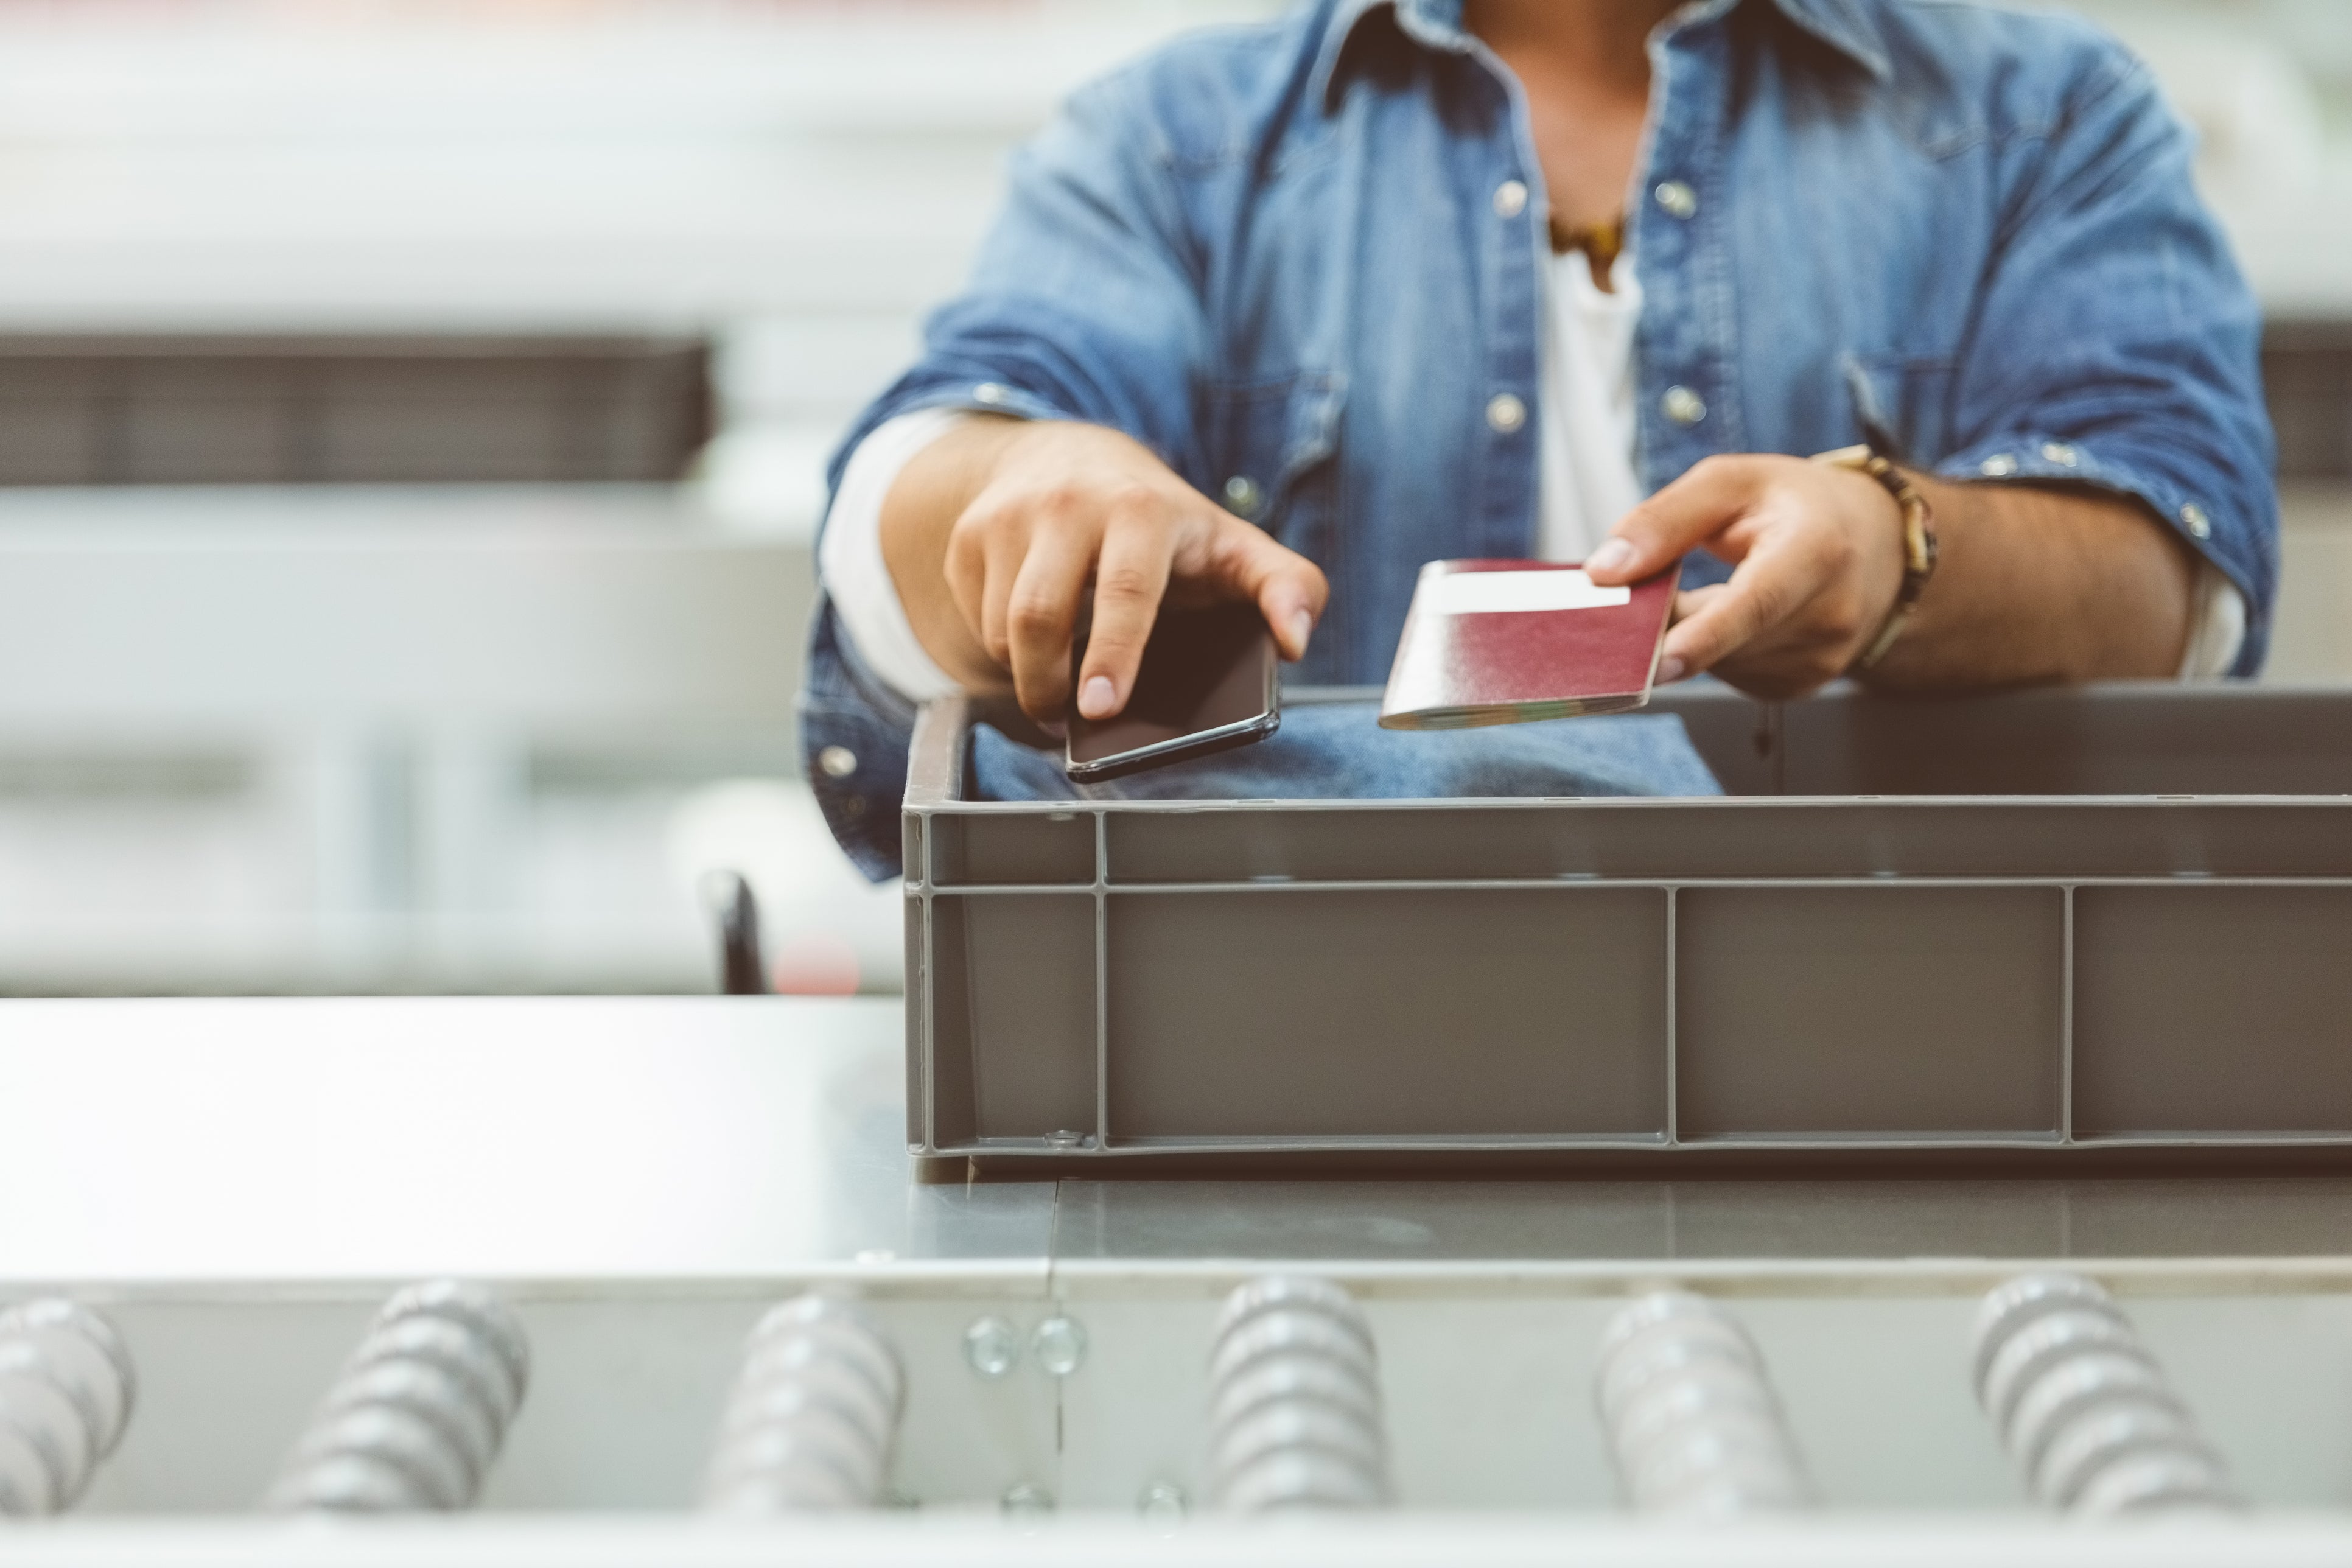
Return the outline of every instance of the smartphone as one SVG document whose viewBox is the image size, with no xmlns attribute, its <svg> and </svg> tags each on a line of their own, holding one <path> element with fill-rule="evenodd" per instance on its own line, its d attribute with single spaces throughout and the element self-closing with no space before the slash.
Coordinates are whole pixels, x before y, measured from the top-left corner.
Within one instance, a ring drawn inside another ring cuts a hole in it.
<svg viewBox="0 0 2352 1568">
<path fill-rule="evenodd" d="M 1236 603 L 1199 610 L 1162 609 L 1144 651 L 1133 692 L 1121 713 L 1099 723 L 1078 715 L 1074 701 L 1068 711 L 1066 770 L 1078 783 L 1098 782 L 1255 742 L 1276 732 L 1279 723 L 1278 651 L 1256 605 Z M 1083 639 L 1074 654 L 1072 688 L 1084 649 Z"/>
</svg>

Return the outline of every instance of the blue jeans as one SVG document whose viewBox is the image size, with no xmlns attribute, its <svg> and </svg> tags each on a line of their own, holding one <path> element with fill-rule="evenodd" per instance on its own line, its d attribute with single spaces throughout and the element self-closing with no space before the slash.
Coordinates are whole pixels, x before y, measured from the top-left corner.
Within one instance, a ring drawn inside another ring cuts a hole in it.
<svg viewBox="0 0 2352 1568">
<path fill-rule="evenodd" d="M 1376 726 L 1377 703 L 1366 701 L 1299 706 L 1285 710 L 1278 733 L 1261 743 L 1090 785 L 1075 784 L 1066 774 L 1059 756 L 1020 744 L 986 724 L 976 727 L 966 793 L 974 800 L 1391 799 L 1721 795 L 1720 787 L 1675 715 L 1627 715 L 1441 731 L 1395 732 Z"/>
</svg>

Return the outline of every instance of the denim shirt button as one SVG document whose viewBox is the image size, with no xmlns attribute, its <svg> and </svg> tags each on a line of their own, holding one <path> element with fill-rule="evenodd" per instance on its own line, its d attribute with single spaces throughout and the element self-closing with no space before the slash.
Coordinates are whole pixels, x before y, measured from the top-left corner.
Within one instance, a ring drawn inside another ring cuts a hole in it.
<svg viewBox="0 0 2352 1568">
<path fill-rule="evenodd" d="M 1247 475 L 1234 475 L 1225 481 L 1223 489 L 1228 510 L 1245 519 L 1255 519 L 1262 507 L 1264 498 L 1261 487 Z"/>
<path fill-rule="evenodd" d="M 2200 505 L 2192 502 L 2181 508 L 2180 516 L 2191 534 L 2198 539 L 2202 540 L 2209 538 L 2211 531 L 2211 525 L 2208 515 Z"/>
<path fill-rule="evenodd" d="M 1529 192 L 1523 182 L 1513 179 L 1505 182 L 1496 188 L 1493 196 L 1493 207 L 1497 216 L 1506 219 L 1516 218 L 1526 209 Z"/>
<path fill-rule="evenodd" d="M 1698 209 L 1698 198 L 1693 187 L 1681 180 L 1668 180 L 1658 184 L 1653 194 L 1659 206 L 1669 215 L 1678 219 L 1687 219 L 1695 216 Z"/>
<path fill-rule="evenodd" d="M 820 751 L 816 759 L 820 768 L 827 777 L 838 780 L 846 778 L 856 773 L 859 762 L 855 752 L 845 747 L 837 745 L 829 745 Z"/>
<path fill-rule="evenodd" d="M 2020 466 L 2015 457 L 2008 454 L 1997 454 L 1985 458 L 1979 464 L 1979 472 L 1987 478 L 2005 478 L 2016 473 Z"/>
<path fill-rule="evenodd" d="M 2074 467 L 2078 463 L 2079 450 L 2070 444 L 2055 441 L 2043 444 L 2042 450 L 2042 457 L 2049 461 L 2066 467 Z"/>
<path fill-rule="evenodd" d="M 1703 398 L 1691 388 L 1679 384 L 1669 387 L 1661 398 L 1660 408 L 1665 417 L 1677 425 L 1686 427 L 1696 426 L 1706 417 L 1706 405 Z"/>
<path fill-rule="evenodd" d="M 1010 401 L 1010 393 L 1004 386 L 994 383 L 983 383 L 974 387 L 971 395 L 975 401 L 990 406 L 1001 405 Z"/>
<path fill-rule="evenodd" d="M 1518 431 L 1526 423 L 1527 410 L 1524 402 L 1515 395 L 1505 393 L 1494 396 L 1486 405 L 1486 416 L 1489 426 L 1498 433 L 1508 435 Z"/>
</svg>

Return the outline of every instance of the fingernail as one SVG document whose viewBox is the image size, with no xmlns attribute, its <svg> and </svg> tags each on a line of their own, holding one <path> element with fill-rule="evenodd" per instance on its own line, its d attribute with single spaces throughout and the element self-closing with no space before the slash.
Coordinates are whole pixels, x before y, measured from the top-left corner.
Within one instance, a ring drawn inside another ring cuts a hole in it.
<svg viewBox="0 0 2352 1568">
<path fill-rule="evenodd" d="M 1109 716 L 1116 705 L 1116 688 L 1107 677 L 1097 676 L 1087 680 L 1083 686 L 1078 704 L 1081 714 L 1090 719 L 1098 719 Z"/>
<path fill-rule="evenodd" d="M 1687 673 L 1685 660 L 1679 657 L 1666 656 L 1660 659 L 1655 679 L 1655 684 L 1668 684 L 1680 680 Z"/>
<path fill-rule="evenodd" d="M 1292 647 L 1301 655 L 1305 653 L 1313 630 L 1313 618 L 1308 612 L 1302 608 L 1293 612 L 1289 618 Z"/>
<path fill-rule="evenodd" d="M 1633 559 L 1633 548 L 1622 539 L 1612 538 L 1604 542 L 1593 551 L 1586 563 L 1588 572 L 1616 572 L 1630 566 Z"/>
</svg>

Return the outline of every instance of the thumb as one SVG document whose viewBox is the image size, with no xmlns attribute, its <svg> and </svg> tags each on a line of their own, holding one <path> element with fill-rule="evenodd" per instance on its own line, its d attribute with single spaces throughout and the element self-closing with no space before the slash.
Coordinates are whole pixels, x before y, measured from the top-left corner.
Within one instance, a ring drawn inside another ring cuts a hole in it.
<svg viewBox="0 0 2352 1568">
<path fill-rule="evenodd" d="M 1614 586 L 1652 577 L 1720 532 L 1747 509 L 1756 487 L 1753 468 L 1736 459 L 1710 457 L 1629 511 L 1584 563 L 1594 582 Z"/>
<path fill-rule="evenodd" d="M 1212 578 L 1222 597 L 1250 600 L 1257 605 L 1285 659 L 1295 662 L 1305 655 L 1313 631 L 1328 600 L 1328 581 L 1313 563 L 1277 542 L 1261 529 L 1225 513 L 1212 548 Z"/>
</svg>

